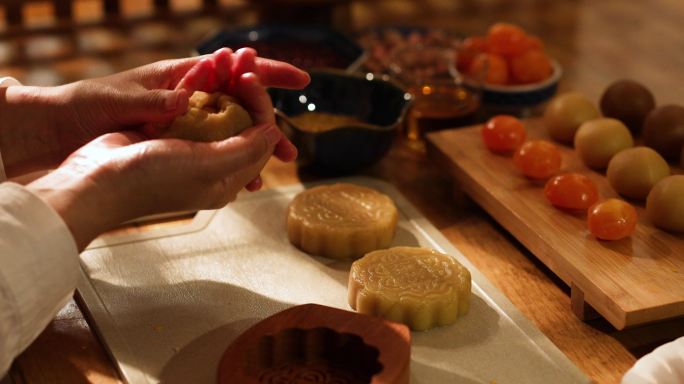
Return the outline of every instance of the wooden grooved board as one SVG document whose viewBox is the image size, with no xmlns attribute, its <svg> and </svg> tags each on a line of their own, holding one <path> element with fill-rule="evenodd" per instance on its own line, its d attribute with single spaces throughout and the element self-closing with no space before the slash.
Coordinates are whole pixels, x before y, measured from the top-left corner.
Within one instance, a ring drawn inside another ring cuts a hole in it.
<svg viewBox="0 0 684 384">
<path fill-rule="evenodd" d="M 586 215 L 569 213 L 556 209 L 547 202 L 543 193 L 544 182 L 531 181 L 520 174 L 509 157 L 488 152 L 481 139 L 479 126 L 464 128 L 440 131 L 428 134 L 428 151 L 458 180 L 459 186 L 566 283 L 572 287 L 573 308 L 583 308 L 583 303 L 573 302 L 579 299 L 590 305 L 618 329 L 684 315 L 684 236 L 673 234 L 657 229 L 647 220 L 643 203 L 632 201 L 640 218 L 635 233 L 629 238 L 616 241 L 598 241 L 590 234 L 586 225 Z M 595 182 L 602 198 L 619 197 L 610 186 L 605 176 L 585 167 L 571 148 L 559 145 L 563 156 L 562 171 L 583 173 Z M 525 121 L 529 139 L 548 138 L 540 118 Z"/>
</svg>

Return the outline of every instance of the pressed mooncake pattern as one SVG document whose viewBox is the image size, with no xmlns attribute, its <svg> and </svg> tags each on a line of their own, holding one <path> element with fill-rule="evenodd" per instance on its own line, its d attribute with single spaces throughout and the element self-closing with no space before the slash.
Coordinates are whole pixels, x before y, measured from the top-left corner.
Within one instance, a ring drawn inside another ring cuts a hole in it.
<svg viewBox="0 0 684 384">
<path fill-rule="evenodd" d="M 471 279 L 469 271 L 450 256 L 429 249 L 412 247 L 397 247 L 371 252 L 352 264 L 348 287 L 348 297 L 350 306 L 358 312 L 377 316 L 408 325 L 413 330 L 423 330 L 454 323 L 458 317 L 468 312 L 470 299 Z"/>
<path fill-rule="evenodd" d="M 393 239 L 398 219 L 398 212 L 391 198 L 373 189 L 356 185 L 340 183 L 331 185 L 319 186 L 302 192 L 295 197 L 288 207 L 287 222 L 288 237 L 291 243 L 307 253 L 338 259 L 354 259 L 374 250 L 388 247 Z"/>
</svg>

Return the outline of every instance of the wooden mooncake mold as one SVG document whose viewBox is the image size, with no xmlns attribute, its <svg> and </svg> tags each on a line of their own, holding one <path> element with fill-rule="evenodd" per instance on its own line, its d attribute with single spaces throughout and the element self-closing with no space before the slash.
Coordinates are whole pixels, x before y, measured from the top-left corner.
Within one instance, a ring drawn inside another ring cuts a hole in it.
<svg viewBox="0 0 684 384">
<path fill-rule="evenodd" d="M 287 309 L 263 320 L 244 332 L 228 347 L 220 361 L 217 378 L 218 384 L 273 384 L 277 383 L 364 384 L 409 384 L 411 333 L 406 326 L 381 319 L 335 308 L 314 304 L 306 304 Z"/>
</svg>

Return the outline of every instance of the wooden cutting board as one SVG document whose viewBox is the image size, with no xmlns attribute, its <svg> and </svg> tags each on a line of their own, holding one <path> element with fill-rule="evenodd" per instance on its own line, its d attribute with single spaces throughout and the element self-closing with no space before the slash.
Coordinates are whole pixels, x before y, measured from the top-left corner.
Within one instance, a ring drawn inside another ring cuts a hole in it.
<svg viewBox="0 0 684 384">
<path fill-rule="evenodd" d="M 529 181 L 517 171 L 510 157 L 495 155 L 488 151 L 481 140 L 480 126 L 464 128 L 435 132 L 428 134 L 428 150 L 456 179 L 460 187 L 530 250 L 539 259 L 571 287 L 571 303 L 576 314 L 583 319 L 589 316 L 590 306 L 618 329 L 684 315 L 684 236 L 669 234 L 654 227 L 645 217 L 645 210 L 642 203 L 634 202 L 640 218 L 635 233 L 629 238 L 617 241 L 598 241 L 588 232 L 585 214 L 572 215 L 556 209 L 547 202 L 543 194 L 543 183 Z M 593 171 L 584 166 L 572 148 L 560 146 L 563 156 L 563 171 L 584 173 L 596 183 L 602 198 L 617 197 L 604 175 Z M 525 120 L 529 138 L 548 138 L 541 119 Z"/>
</svg>

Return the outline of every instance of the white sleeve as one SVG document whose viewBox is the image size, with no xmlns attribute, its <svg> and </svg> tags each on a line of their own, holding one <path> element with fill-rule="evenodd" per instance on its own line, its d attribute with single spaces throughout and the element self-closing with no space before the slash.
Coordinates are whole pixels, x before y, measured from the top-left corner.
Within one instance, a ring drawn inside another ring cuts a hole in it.
<svg viewBox="0 0 684 384">
<path fill-rule="evenodd" d="M 684 337 L 680 337 L 655 349 L 655 350 L 639 359 L 631 369 L 627 371 L 622 380 L 622 384 L 654 384 L 677 383 L 684 383 Z"/>
<path fill-rule="evenodd" d="M 0 183 L 0 378 L 8 370 L 12 360 L 28 346 L 41 332 L 73 294 L 78 278 L 78 250 L 73 238 L 65 223 L 55 211 L 38 197 L 20 185 L 9 182 Z"/>
</svg>

